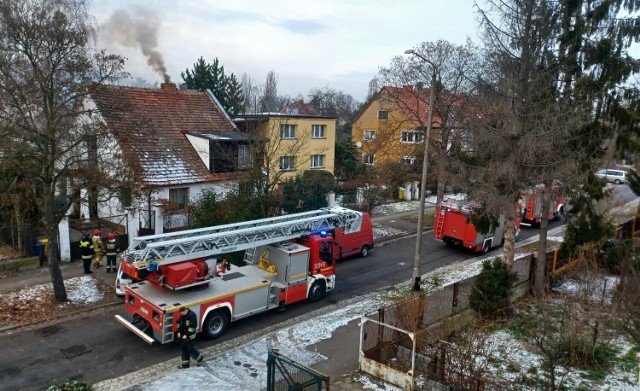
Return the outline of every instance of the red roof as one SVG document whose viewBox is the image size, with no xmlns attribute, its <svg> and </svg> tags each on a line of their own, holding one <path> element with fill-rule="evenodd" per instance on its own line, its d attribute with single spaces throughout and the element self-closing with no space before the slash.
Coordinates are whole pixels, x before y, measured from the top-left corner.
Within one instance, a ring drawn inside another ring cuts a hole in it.
<svg viewBox="0 0 640 391">
<path fill-rule="evenodd" d="M 219 174 L 211 174 L 186 137 L 185 133 L 197 131 L 201 133 L 240 133 L 217 103 L 214 97 L 207 93 L 190 90 L 180 91 L 172 84 L 163 84 L 160 89 L 153 89 L 107 85 L 98 87 L 92 97 L 109 129 L 114 135 L 127 160 L 130 162 L 145 184 L 152 186 L 161 186 L 209 182 L 228 178 Z"/>
<path fill-rule="evenodd" d="M 384 86 L 379 93 L 381 99 L 387 99 L 391 98 L 410 121 L 414 124 L 415 128 L 426 127 L 428 123 L 428 114 L 430 95 L 430 90 L 423 88 L 416 88 L 412 86 L 394 87 Z M 431 126 L 438 127 L 442 126 L 438 113 L 434 110 L 432 117 L 433 122 Z"/>
</svg>

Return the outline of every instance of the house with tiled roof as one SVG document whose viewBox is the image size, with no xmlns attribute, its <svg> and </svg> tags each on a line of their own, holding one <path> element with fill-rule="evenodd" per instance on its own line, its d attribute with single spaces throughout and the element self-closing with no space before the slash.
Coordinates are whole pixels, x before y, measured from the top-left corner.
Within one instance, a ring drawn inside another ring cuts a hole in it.
<svg viewBox="0 0 640 391">
<path fill-rule="evenodd" d="M 356 146 L 364 163 L 370 165 L 379 165 L 388 162 L 398 162 L 410 165 L 419 164 L 424 154 L 424 136 L 428 121 L 429 99 L 429 90 L 412 86 L 395 87 L 384 86 L 376 95 L 372 97 L 352 123 L 352 141 Z M 438 113 L 434 109 L 432 126 L 431 139 L 437 139 L 441 121 Z"/>
<path fill-rule="evenodd" d="M 224 195 L 235 183 L 241 170 L 251 162 L 250 140 L 247 135 L 239 131 L 210 91 L 178 90 L 174 84 L 164 82 L 159 89 L 106 85 L 98 87 L 91 98 L 116 145 L 114 156 L 120 156 L 131 169 L 142 192 L 137 199 L 121 200 L 117 206 L 109 205 L 110 210 L 100 213 L 112 213 L 121 211 L 124 206 L 132 206 L 150 210 L 153 203 L 164 200 L 182 207 L 196 200 L 205 189 Z"/>
</svg>

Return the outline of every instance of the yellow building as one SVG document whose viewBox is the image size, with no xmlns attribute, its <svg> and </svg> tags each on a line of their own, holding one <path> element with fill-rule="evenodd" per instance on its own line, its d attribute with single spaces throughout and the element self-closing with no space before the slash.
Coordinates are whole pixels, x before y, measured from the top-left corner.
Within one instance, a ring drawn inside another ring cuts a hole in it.
<svg viewBox="0 0 640 391">
<path fill-rule="evenodd" d="M 239 128 L 248 133 L 257 135 L 268 139 L 263 151 L 262 156 L 270 183 L 281 183 L 290 178 L 309 170 L 323 170 L 334 174 L 336 130 L 336 118 L 313 115 L 295 114 L 266 113 L 240 116 L 233 120 Z"/>
<path fill-rule="evenodd" d="M 370 165 L 378 165 L 390 162 L 399 162 L 409 164 L 421 163 L 424 152 L 424 136 L 427 125 L 429 101 L 429 90 L 415 88 L 411 86 L 399 87 L 390 87 L 386 86 L 381 89 L 369 102 L 352 123 L 352 140 L 358 149 L 364 163 Z M 436 139 L 440 124 L 440 119 L 434 110 L 431 139 Z"/>
</svg>

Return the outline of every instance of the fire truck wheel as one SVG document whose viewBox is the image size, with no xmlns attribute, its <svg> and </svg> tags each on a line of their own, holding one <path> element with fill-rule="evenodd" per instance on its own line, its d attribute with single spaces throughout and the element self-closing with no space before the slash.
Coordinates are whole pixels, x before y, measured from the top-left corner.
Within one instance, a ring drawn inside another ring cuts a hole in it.
<svg viewBox="0 0 640 391">
<path fill-rule="evenodd" d="M 361 249 L 361 257 L 367 257 L 369 253 L 369 249 L 367 245 L 363 245 Z"/>
<path fill-rule="evenodd" d="M 228 326 L 229 322 L 229 315 L 226 310 L 220 310 L 220 309 L 212 312 L 207 316 L 203 324 L 203 333 L 207 339 L 214 339 L 219 337 L 224 334 Z"/>
<path fill-rule="evenodd" d="M 317 281 L 315 282 L 314 282 L 310 289 L 309 293 L 308 300 L 311 303 L 316 302 L 320 300 L 325 296 L 326 292 L 326 286 L 324 282 L 325 281 Z"/>
<path fill-rule="evenodd" d="M 490 251 L 491 245 L 489 240 L 485 242 L 483 246 L 482 251 L 483 254 L 487 254 Z"/>
</svg>

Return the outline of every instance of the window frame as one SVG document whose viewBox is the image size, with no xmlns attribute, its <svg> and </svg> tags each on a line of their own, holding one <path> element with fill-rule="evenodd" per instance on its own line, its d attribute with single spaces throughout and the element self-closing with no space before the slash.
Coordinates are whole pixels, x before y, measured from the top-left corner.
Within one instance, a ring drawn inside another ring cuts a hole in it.
<svg viewBox="0 0 640 391">
<path fill-rule="evenodd" d="M 247 168 L 251 165 L 252 161 L 251 153 L 251 149 L 250 145 L 246 144 L 239 144 L 237 150 L 237 165 L 239 169 L 243 169 Z"/>
<path fill-rule="evenodd" d="M 402 130 L 401 133 L 400 142 L 404 144 L 422 144 L 424 141 L 424 133 L 419 131 L 413 130 Z"/>
<path fill-rule="evenodd" d="M 183 187 L 179 188 L 169 188 L 169 201 L 177 204 L 182 208 L 186 207 L 189 203 L 189 195 L 190 197 L 189 187 Z"/>
<path fill-rule="evenodd" d="M 314 139 L 325 139 L 326 137 L 326 128 L 327 126 L 323 124 L 312 124 L 311 129 L 311 137 Z M 317 135 L 315 131 L 320 130 L 321 135 Z"/>
<path fill-rule="evenodd" d="M 323 168 L 325 167 L 324 162 L 325 164 L 325 155 L 323 154 L 318 154 L 314 155 L 311 155 L 310 160 L 310 166 L 312 169 L 316 169 Z M 314 163 L 316 163 L 316 159 L 319 159 L 321 164 L 318 165 Z"/>
<path fill-rule="evenodd" d="M 295 139 L 296 137 L 296 125 L 292 124 L 280 124 L 280 138 L 283 139 Z"/>
<path fill-rule="evenodd" d="M 388 121 L 389 117 L 389 110 L 378 110 L 377 113 L 377 117 L 378 121 Z M 385 115 L 380 115 L 383 113 L 385 113 Z"/>
<path fill-rule="evenodd" d="M 374 129 L 364 129 L 363 132 L 363 139 L 366 141 L 375 140 L 376 138 L 376 130 Z"/>
<path fill-rule="evenodd" d="M 295 156 L 289 155 L 283 155 L 285 156 L 280 156 L 279 161 L 279 170 L 282 171 L 294 171 L 295 169 Z M 282 164 L 287 162 L 288 160 L 290 164 L 288 165 Z"/>
<path fill-rule="evenodd" d="M 365 165 L 369 165 L 373 166 L 375 163 L 375 154 L 363 154 L 362 156 L 362 160 Z"/>
</svg>

